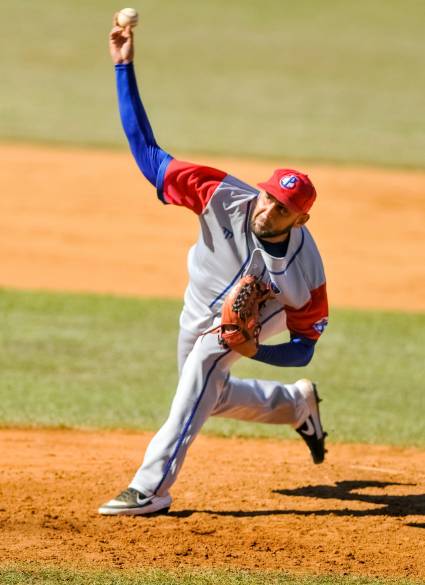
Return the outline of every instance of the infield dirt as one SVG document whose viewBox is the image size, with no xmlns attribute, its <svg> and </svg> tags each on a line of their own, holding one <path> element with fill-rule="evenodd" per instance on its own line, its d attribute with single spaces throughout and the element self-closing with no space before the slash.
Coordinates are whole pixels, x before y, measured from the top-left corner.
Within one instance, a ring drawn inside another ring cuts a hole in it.
<svg viewBox="0 0 425 585">
<path fill-rule="evenodd" d="M 277 569 L 291 572 L 355 574 L 425 578 L 425 532 L 425 451 L 381 446 L 331 444 L 327 463 L 313 467 L 301 441 L 246 440 L 200 437 L 193 446 L 173 492 L 175 503 L 169 516 L 153 518 L 100 518 L 96 512 L 98 505 L 125 487 L 139 463 L 150 435 L 142 433 L 29 430 L 1 430 L 0 463 L 2 470 L 0 517 L 2 562 L 27 562 L 80 567 L 237 567 L 251 569 Z M 157 296 L 181 297 L 186 280 L 185 256 L 198 231 L 196 218 L 184 210 L 160 205 L 127 153 L 1 146 L 0 255 L 2 286 Z M 425 310 L 424 234 L 425 214 L 425 172 L 337 168 L 303 164 L 317 185 L 320 196 L 310 224 L 323 255 L 327 271 L 331 304 L 335 306 Z M 216 164 L 251 183 L 271 175 L 273 163 L 202 159 L 205 163 Z"/>
<path fill-rule="evenodd" d="M 84 568 L 187 567 L 227 567 L 263 570 L 270 569 L 299 573 L 337 573 L 425 578 L 425 496 L 423 492 L 425 453 L 415 449 L 346 445 L 332 445 L 327 462 L 320 466 L 313 466 L 301 441 L 246 440 L 199 437 L 192 447 L 173 493 L 175 500 L 169 515 L 152 518 L 118 518 L 97 516 L 96 507 L 123 489 L 137 467 L 150 435 L 143 433 L 28 430 L 1 430 L 0 434 L 2 475 L 0 520 L 1 532 L 0 557 L 7 562 L 35 562 Z"/>
<path fill-rule="evenodd" d="M 189 247 L 197 240 L 198 224 L 196 216 L 185 209 L 162 205 L 156 198 L 154 189 L 143 177 L 127 152 L 64 150 L 18 146 L 0 146 L 0 183 L 3 187 L 0 202 L 0 286 L 175 297 L 181 299 L 187 279 L 185 258 Z M 214 160 L 203 157 L 199 162 L 218 166 L 252 184 L 269 177 L 276 164 L 296 165 L 308 171 L 318 190 L 318 198 L 309 224 L 324 258 L 331 306 L 411 310 L 425 310 L 425 230 L 425 172 L 321 166 L 291 161 L 273 162 Z"/>
</svg>

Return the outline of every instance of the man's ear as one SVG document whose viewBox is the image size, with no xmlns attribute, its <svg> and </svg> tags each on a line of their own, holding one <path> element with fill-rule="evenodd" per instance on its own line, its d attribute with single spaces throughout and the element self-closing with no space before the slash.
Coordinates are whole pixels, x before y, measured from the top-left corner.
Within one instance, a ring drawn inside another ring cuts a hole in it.
<svg viewBox="0 0 425 585">
<path fill-rule="evenodd" d="M 306 223 L 310 219 L 310 215 L 308 214 L 301 214 L 296 220 L 294 223 L 294 227 L 300 227 Z"/>
</svg>

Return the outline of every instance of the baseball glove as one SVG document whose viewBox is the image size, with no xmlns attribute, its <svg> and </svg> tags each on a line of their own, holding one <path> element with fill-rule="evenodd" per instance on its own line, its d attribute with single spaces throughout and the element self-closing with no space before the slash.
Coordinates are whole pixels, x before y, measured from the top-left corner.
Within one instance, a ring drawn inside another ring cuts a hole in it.
<svg viewBox="0 0 425 585">
<path fill-rule="evenodd" d="M 209 332 L 219 331 L 219 343 L 224 347 L 235 351 L 247 357 L 251 357 L 256 354 L 258 347 L 258 340 L 261 329 L 260 316 L 260 311 L 264 303 L 274 295 L 268 286 L 256 276 L 248 275 L 240 280 L 231 290 L 224 300 L 222 311 L 221 324 Z"/>
</svg>

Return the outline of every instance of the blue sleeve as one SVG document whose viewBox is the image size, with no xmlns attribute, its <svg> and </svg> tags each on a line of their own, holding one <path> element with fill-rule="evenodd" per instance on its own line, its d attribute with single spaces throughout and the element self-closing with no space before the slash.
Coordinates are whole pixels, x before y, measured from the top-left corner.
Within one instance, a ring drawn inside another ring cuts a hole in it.
<svg viewBox="0 0 425 585">
<path fill-rule="evenodd" d="M 305 338 L 293 337 L 290 342 L 276 345 L 259 345 L 258 352 L 252 359 L 275 366 L 286 367 L 297 367 L 306 366 L 312 359 L 314 352 L 315 341 Z"/>
<path fill-rule="evenodd" d="M 166 169 L 172 157 L 159 147 L 156 141 L 150 124 L 139 94 L 133 63 L 128 64 L 119 64 L 115 66 L 116 81 L 121 121 L 132 153 L 140 169 L 144 175 L 156 188 L 161 199 L 163 183 Z"/>
</svg>

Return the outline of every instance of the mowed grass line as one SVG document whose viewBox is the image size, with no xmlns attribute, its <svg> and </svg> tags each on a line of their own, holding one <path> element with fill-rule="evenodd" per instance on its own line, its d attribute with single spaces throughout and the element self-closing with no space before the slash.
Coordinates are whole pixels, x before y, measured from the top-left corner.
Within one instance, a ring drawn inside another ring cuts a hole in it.
<svg viewBox="0 0 425 585">
<path fill-rule="evenodd" d="M 65 294 L 0 290 L 0 424 L 4 426 L 51 426 L 140 429 L 155 430 L 165 420 L 176 385 L 176 345 L 180 302 L 82 294 Z M 425 422 L 418 413 L 425 411 L 423 384 L 425 377 L 425 314 L 338 310 L 331 314 L 330 326 L 319 343 L 312 363 L 306 368 L 275 368 L 243 358 L 233 369 L 234 375 L 292 382 L 301 377 L 308 377 L 318 382 L 323 401 L 323 418 L 332 441 L 425 445 Z M 228 436 L 293 437 L 293 431 L 286 427 L 239 422 L 228 419 L 211 418 L 204 427 L 207 432 Z"/>
<path fill-rule="evenodd" d="M 425 168 L 425 119 L 423 112 L 425 76 L 421 75 L 425 53 L 422 0 L 386 0 L 341 2 L 337 0 L 314 0 L 249 2 L 245 0 L 183 1 L 176 4 L 145 0 L 134 5 L 140 10 L 140 26 L 136 29 L 138 73 L 146 104 L 160 145 L 171 152 L 198 152 L 271 158 L 365 163 Z M 112 16 L 119 5 L 113 0 L 37 0 L 22 0 L 8 4 L 8 23 L 0 38 L 2 85 L 0 99 L 0 139 L 105 146 L 125 144 L 117 112 L 113 71 L 106 44 Z"/>
<path fill-rule="evenodd" d="M 89 572 L 82 572 L 66 569 L 45 568 L 41 569 L 9 568 L 0 568 L 0 580 L 3 585 L 165 585 L 310 585 L 419 585 L 419 581 L 404 578 L 392 579 L 346 576 L 296 576 L 273 572 L 255 572 L 228 570 L 199 570 L 191 572 L 184 570 L 177 571 L 149 570 L 143 569 L 137 572 L 119 572 L 115 571 L 101 572 L 97 571 Z"/>
</svg>

